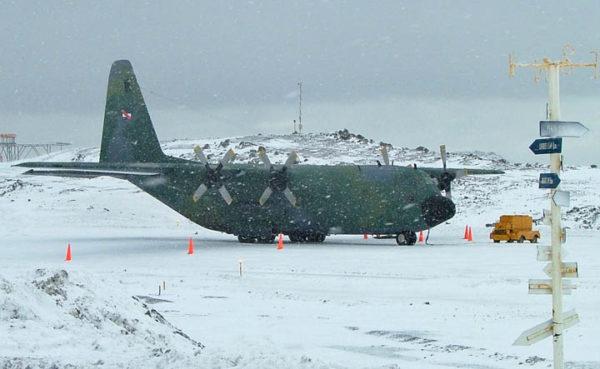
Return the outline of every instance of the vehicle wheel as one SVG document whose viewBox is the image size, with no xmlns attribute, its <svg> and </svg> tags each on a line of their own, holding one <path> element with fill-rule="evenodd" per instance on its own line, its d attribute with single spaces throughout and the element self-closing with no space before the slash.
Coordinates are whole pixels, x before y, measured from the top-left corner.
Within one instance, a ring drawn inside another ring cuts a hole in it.
<svg viewBox="0 0 600 369">
<path fill-rule="evenodd" d="M 525 241 L 525 237 L 523 236 L 521 236 L 518 241 L 518 243 L 523 243 Z"/>
<path fill-rule="evenodd" d="M 515 241 L 512 239 L 508 239 L 507 241 L 508 243 L 512 243 Z"/>
<path fill-rule="evenodd" d="M 256 238 L 251 236 L 243 235 L 239 235 L 238 237 L 238 241 L 241 243 L 254 243 L 256 242 Z"/>
<path fill-rule="evenodd" d="M 538 241 L 539 236 L 538 238 L 538 236 L 534 236 L 530 241 L 530 243 L 537 243 Z"/>
<path fill-rule="evenodd" d="M 501 241 L 499 240 L 493 240 L 494 243 L 498 243 Z"/>
<path fill-rule="evenodd" d="M 397 234 L 396 239 L 397 244 L 400 245 L 413 245 L 416 243 L 417 239 L 416 233 L 411 231 L 405 231 Z"/>
</svg>

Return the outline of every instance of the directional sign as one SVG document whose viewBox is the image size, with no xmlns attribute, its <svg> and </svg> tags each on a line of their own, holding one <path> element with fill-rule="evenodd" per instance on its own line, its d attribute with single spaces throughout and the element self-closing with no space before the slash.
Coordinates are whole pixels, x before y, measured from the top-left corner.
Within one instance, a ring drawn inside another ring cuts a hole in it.
<svg viewBox="0 0 600 369">
<path fill-rule="evenodd" d="M 553 323 L 552 318 L 522 333 L 513 344 L 514 345 L 526 346 L 537 342 L 547 337 L 552 336 L 553 332 Z M 567 329 L 573 326 L 579 322 L 579 317 L 575 310 L 571 310 L 562 314 L 563 329 Z"/>
<path fill-rule="evenodd" d="M 551 257 L 552 253 L 551 246 L 549 246 L 537 245 L 537 260 L 540 261 L 551 261 Z"/>
<path fill-rule="evenodd" d="M 529 279 L 529 294 L 552 294 L 552 281 L 545 279 Z M 563 295 L 571 295 L 572 290 L 576 289 L 576 286 L 572 284 L 570 280 L 563 280 L 562 283 L 562 289 Z"/>
<path fill-rule="evenodd" d="M 543 209 L 543 224 L 547 225 L 551 225 L 552 224 L 551 215 L 551 210 L 549 209 Z"/>
<path fill-rule="evenodd" d="M 540 121 L 540 137 L 579 137 L 583 135 L 589 131 L 589 129 L 579 122 L 553 121 Z"/>
<path fill-rule="evenodd" d="M 568 207 L 570 204 L 570 192 L 566 191 L 555 191 L 553 197 L 552 195 L 552 199 L 556 206 L 563 207 Z"/>
<path fill-rule="evenodd" d="M 551 246 L 545 246 L 537 244 L 537 261 L 551 261 L 552 259 L 552 250 Z M 562 257 L 566 257 L 568 254 L 567 249 L 563 247 L 561 254 Z"/>
<path fill-rule="evenodd" d="M 557 188 L 561 181 L 559 177 L 556 173 L 541 173 L 539 179 L 539 188 L 542 189 L 553 189 Z"/>
<path fill-rule="evenodd" d="M 561 269 L 561 277 L 566 278 L 578 278 L 578 264 L 575 262 L 565 262 L 560 264 L 562 265 Z M 542 270 L 550 277 L 552 277 L 552 263 L 550 263 L 546 265 L 546 267 Z"/>
<path fill-rule="evenodd" d="M 561 153 L 562 149 L 562 138 L 558 137 L 559 138 L 536 139 L 528 148 L 536 155 L 541 154 L 546 154 Z"/>
</svg>

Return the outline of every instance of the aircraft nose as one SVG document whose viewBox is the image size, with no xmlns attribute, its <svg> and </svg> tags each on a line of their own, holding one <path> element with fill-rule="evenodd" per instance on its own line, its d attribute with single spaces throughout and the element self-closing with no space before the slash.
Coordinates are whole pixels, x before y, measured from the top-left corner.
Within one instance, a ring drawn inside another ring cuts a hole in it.
<svg viewBox="0 0 600 369">
<path fill-rule="evenodd" d="M 421 205 L 422 212 L 425 223 L 428 227 L 432 227 L 441 223 L 453 217 L 455 213 L 455 206 L 453 202 L 447 198 L 443 196 L 439 195 L 434 195 L 425 200 Z"/>
</svg>

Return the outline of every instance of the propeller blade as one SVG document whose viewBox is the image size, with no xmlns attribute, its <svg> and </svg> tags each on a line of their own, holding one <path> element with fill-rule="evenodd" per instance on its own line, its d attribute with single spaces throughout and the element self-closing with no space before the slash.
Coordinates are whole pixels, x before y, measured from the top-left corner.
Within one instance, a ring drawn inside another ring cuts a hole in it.
<svg viewBox="0 0 600 369">
<path fill-rule="evenodd" d="M 260 147 L 259 150 L 259 158 L 264 162 L 266 166 L 271 167 L 272 165 L 266 153 L 266 151 L 264 147 Z"/>
<path fill-rule="evenodd" d="M 234 151 L 231 149 L 227 151 L 227 152 L 224 156 L 220 161 L 221 164 L 224 165 L 230 162 L 234 159 L 236 155 Z"/>
<path fill-rule="evenodd" d="M 203 164 L 207 164 L 208 162 L 208 161 L 202 150 L 200 146 L 198 146 L 198 145 L 194 147 L 194 151 L 196 160 L 197 160 L 203 163 Z"/>
<path fill-rule="evenodd" d="M 292 206 L 296 206 L 296 198 L 293 194 L 291 190 L 287 187 L 286 187 L 283 192 L 285 196 L 292 205 Z"/>
<path fill-rule="evenodd" d="M 385 165 L 389 165 L 389 157 L 387 149 L 387 146 L 381 146 L 381 150 L 383 158 Z"/>
<path fill-rule="evenodd" d="M 233 200 L 229 193 L 223 184 L 218 190 L 222 197 L 229 206 L 231 204 Z"/>
<path fill-rule="evenodd" d="M 441 145 L 440 148 L 441 155 L 444 171 L 446 168 L 446 162 L 447 156 L 446 147 L 445 145 Z"/>
<path fill-rule="evenodd" d="M 294 164 L 295 164 L 297 157 L 297 153 L 294 151 L 292 151 L 288 157 L 284 165 L 284 167 L 288 167 Z"/>
<path fill-rule="evenodd" d="M 270 197 L 273 191 L 272 190 L 270 187 L 267 187 L 261 196 L 259 200 L 259 203 L 261 206 L 265 204 L 266 202 Z"/>
<path fill-rule="evenodd" d="M 208 188 L 205 184 L 201 184 L 196 190 L 193 195 L 193 201 L 196 202 L 199 200 L 202 195 L 206 192 Z"/>
<path fill-rule="evenodd" d="M 447 199 L 452 200 L 451 190 L 451 186 L 452 185 L 448 184 L 448 188 L 445 190 L 445 194 L 446 198 L 449 198 Z"/>
</svg>

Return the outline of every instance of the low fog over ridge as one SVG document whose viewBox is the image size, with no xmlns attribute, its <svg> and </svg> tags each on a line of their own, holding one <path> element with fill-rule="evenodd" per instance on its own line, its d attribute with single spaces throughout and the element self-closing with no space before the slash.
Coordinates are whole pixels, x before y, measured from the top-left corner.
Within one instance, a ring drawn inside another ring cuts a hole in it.
<svg viewBox="0 0 600 369">
<path fill-rule="evenodd" d="M 483 99 L 471 100 L 397 99 L 390 98 L 377 101 L 366 101 L 351 103 L 303 103 L 303 132 L 330 132 L 346 128 L 351 131 L 377 141 L 384 141 L 398 147 L 410 147 L 424 146 L 436 151 L 440 144 L 446 144 L 449 151 L 492 151 L 513 162 L 536 162 L 547 163 L 546 156 L 535 157 L 527 147 L 539 135 L 537 122 L 543 118 L 546 109 L 542 100 Z M 180 138 L 230 137 L 257 134 L 287 134 L 292 132 L 293 122 L 298 113 L 296 104 L 226 107 L 219 109 L 153 109 L 152 97 L 146 97 L 158 137 L 162 141 Z M 17 141 L 23 143 L 61 141 L 71 142 L 77 146 L 96 147 L 100 145 L 103 116 L 103 107 L 94 114 L 70 113 L 11 115 L 3 118 L 10 130 L 25 133 L 17 135 Z M 576 116 L 592 130 L 580 139 L 565 139 L 565 164 L 570 165 L 582 165 L 599 164 L 598 149 L 595 144 L 599 140 L 600 132 L 593 128 L 598 125 L 599 115 L 594 109 L 596 105 L 595 99 L 570 99 L 564 98 L 563 116 Z"/>
</svg>

